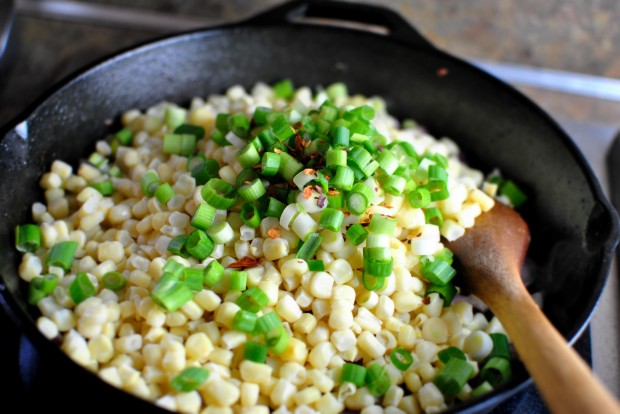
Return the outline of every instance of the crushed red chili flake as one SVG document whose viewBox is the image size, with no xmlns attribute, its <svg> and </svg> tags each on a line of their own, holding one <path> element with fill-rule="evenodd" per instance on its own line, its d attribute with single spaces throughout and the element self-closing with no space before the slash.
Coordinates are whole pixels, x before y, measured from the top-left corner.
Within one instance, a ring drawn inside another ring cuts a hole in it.
<svg viewBox="0 0 620 414">
<path fill-rule="evenodd" d="M 316 172 L 317 171 L 311 168 L 307 168 L 303 170 L 303 173 L 306 175 L 314 175 Z"/>
<path fill-rule="evenodd" d="M 318 193 L 321 194 L 323 194 L 323 191 L 321 187 L 317 185 L 314 185 L 313 189 Z"/>
<path fill-rule="evenodd" d="M 427 295 L 423 300 L 422 303 L 425 305 L 429 305 L 430 303 L 430 299 Z"/>
<path fill-rule="evenodd" d="M 281 237 L 282 233 L 279 229 L 275 228 L 270 228 L 267 233 L 269 237 L 274 239 L 279 238 Z"/>
<path fill-rule="evenodd" d="M 327 197 L 324 195 L 320 195 L 317 202 L 317 205 L 319 208 L 323 208 L 325 205 L 325 201 L 326 203 Z"/>
<path fill-rule="evenodd" d="M 441 77 L 443 77 L 449 74 L 449 72 L 447 68 L 443 67 L 437 70 L 437 75 Z"/>
<path fill-rule="evenodd" d="M 252 258 L 247 256 L 237 261 L 232 263 L 228 265 L 228 268 L 237 268 L 235 269 L 251 268 L 255 267 L 262 263 L 262 259 L 260 259 Z"/>
<path fill-rule="evenodd" d="M 302 193 L 302 196 L 307 199 L 310 199 L 312 196 L 312 189 L 310 186 L 306 186 L 308 187 L 305 187 Z"/>
<path fill-rule="evenodd" d="M 330 190 L 329 190 L 327 194 L 330 196 L 336 196 L 340 194 L 341 193 L 337 190 L 332 190 L 334 189 Z M 327 176 L 326 177 L 327 179 Z"/>
</svg>

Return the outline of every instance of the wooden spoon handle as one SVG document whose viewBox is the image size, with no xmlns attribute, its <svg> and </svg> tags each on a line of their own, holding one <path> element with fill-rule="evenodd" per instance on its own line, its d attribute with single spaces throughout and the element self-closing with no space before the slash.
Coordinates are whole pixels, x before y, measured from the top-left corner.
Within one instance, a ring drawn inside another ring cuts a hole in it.
<svg viewBox="0 0 620 414">
<path fill-rule="evenodd" d="M 561 335 L 548 320 L 523 286 L 518 294 L 503 300 L 493 300 L 491 308 L 502 323 L 514 344 L 519 355 L 553 413 L 573 413 L 577 414 L 598 413 L 620 413 L 620 406 L 617 401 L 594 376 L 589 367 L 567 343 Z"/>
</svg>

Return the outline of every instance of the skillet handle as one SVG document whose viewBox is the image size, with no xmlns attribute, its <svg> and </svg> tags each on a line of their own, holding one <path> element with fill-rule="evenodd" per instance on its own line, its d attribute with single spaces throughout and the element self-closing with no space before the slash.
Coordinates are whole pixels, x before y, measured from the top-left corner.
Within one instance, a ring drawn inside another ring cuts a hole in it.
<svg viewBox="0 0 620 414">
<path fill-rule="evenodd" d="M 337 27 L 339 21 L 361 24 L 369 24 L 387 29 L 387 37 L 401 41 L 420 48 L 434 49 L 433 45 L 414 28 L 399 14 L 389 9 L 372 5 L 336 1 L 318 0 L 300 0 L 286 3 L 250 18 L 247 23 L 257 25 L 267 25 L 287 23 L 292 24 L 303 24 L 304 17 L 309 20 L 316 19 L 334 20 L 333 25 Z"/>
</svg>

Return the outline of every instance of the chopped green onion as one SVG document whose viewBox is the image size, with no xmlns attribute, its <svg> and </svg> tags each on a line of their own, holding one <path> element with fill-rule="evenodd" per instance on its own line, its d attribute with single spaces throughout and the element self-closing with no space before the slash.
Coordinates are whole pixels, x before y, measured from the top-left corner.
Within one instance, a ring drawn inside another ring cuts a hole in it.
<svg viewBox="0 0 620 414">
<path fill-rule="evenodd" d="M 453 263 L 453 257 L 454 255 L 452 251 L 448 248 L 444 247 L 440 252 L 436 254 L 435 258 L 443 260 L 451 264 Z"/>
<path fill-rule="evenodd" d="M 242 293 L 236 301 L 236 303 L 241 309 L 252 312 L 256 313 L 263 309 L 267 304 L 269 300 L 268 296 L 264 291 L 257 287 L 250 287 Z M 246 280 L 247 278 L 247 272 L 246 274 Z M 239 290 L 244 290 L 242 289 L 236 289 Z M 231 284 L 232 286 L 232 279 Z"/>
<path fill-rule="evenodd" d="M 293 84 L 291 80 L 287 78 L 282 80 L 278 82 L 273 85 L 273 89 L 274 95 L 278 98 L 286 99 L 287 100 L 293 97 L 294 92 L 294 88 Z"/>
<path fill-rule="evenodd" d="M 266 359 L 268 348 L 265 346 L 255 342 L 251 341 L 247 341 L 245 344 L 244 355 L 244 359 L 247 360 L 259 363 L 264 363 Z"/>
<path fill-rule="evenodd" d="M 368 165 L 373 159 L 371 154 L 365 149 L 362 146 L 356 145 L 349 150 L 347 162 L 361 169 Z"/>
<path fill-rule="evenodd" d="M 246 184 L 259 177 L 259 176 L 256 170 L 252 168 L 247 168 L 238 173 L 236 180 L 236 184 L 238 188 Z"/>
<path fill-rule="evenodd" d="M 448 177 L 446 170 L 438 165 L 429 165 L 428 170 L 428 182 L 425 186 L 428 190 L 432 192 L 446 188 Z"/>
<path fill-rule="evenodd" d="M 216 178 L 219 173 L 220 167 L 217 161 L 213 159 L 208 159 L 204 161 L 204 162 L 190 170 L 191 176 L 195 179 L 196 185 L 203 185 L 212 178 Z"/>
<path fill-rule="evenodd" d="M 282 203 L 282 202 L 272 197 L 269 197 L 268 202 L 267 208 L 265 212 L 265 216 L 268 217 L 274 217 L 279 218 L 282 214 L 285 208 L 286 208 L 286 204 Z"/>
<path fill-rule="evenodd" d="M 115 134 L 115 138 L 121 145 L 126 146 L 127 146 L 131 145 L 133 137 L 133 133 L 130 128 L 125 128 L 120 130 Z"/>
<path fill-rule="evenodd" d="M 330 185 L 338 189 L 349 191 L 352 189 L 354 181 L 354 175 L 353 171 L 350 167 L 344 166 L 337 166 L 335 176 L 330 180 Z"/>
<path fill-rule="evenodd" d="M 230 131 L 229 123 L 229 119 L 231 115 L 226 113 L 220 113 L 216 116 L 216 120 L 215 122 L 216 128 L 220 131 L 225 135 L 226 134 Z"/>
<path fill-rule="evenodd" d="M 304 242 L 302 246 L 298 251 L 296 257 L 303 260 L 307 261 L 314 257 L 318 250 L 324 238 L 318 233 L 311 233 Z"/>
<path fill-rule="evenodd" d="M 235 135 L 240 138 L 245 138 L 248 136 L 250 128 L 250 123 L 248 119 L 243 114 L 240 113 L 232 115 L 228 118 L 228 123 L 230 130 Z"/>
<path fill-rule="evenodd" d="M 438 201 L 447 199 L 449 196 L 449 191 L 447 187 L 436 191 L 434 191 L 430 193 L 431 201 Z"/>
<path fill-rule="evenodd" d="M 328 96 L 331 101 L 335 101 L 339 99 L 348 97 L 348 91 L 347 87 L 344 83 L 338 82 L 330 85 L 326 88 L 326 92 Z"/>
<path fill-rule="evenodd" d="M 172 253 L 179 256 L 184 257 L 188 257 L 189 255 L 185 248 L 185 244 L 187 240 L 187 235 L 178 235 L 171 239 L 168 245 L 167 250 Z"/>
<path fill-rule="evenodd" d="M 16 231 L 15 242 L 17 250 L 21 252 L 35 252 L 40 248 L 41 244 L 41 232 L 39 226 L 32 224 L 26 224 L 24 225 L 20 225 L 16 227 Z"/>
<path fill-rule="evenodd" d="M 347 166 L 347 154 L 346 150 L 342 149 L 336 149 L 332 148 L 327 151 L 325 159 L 327 167 L 340 166 Z"/>
<path fill-rule="evenodd" d="M 375 116 L 375 109 L 368 105 L 362 105 L 348 111 L 348 112 L 352 114 L 356 117 L 361 119 L 365 121 L 371 121 Z"/>
<path fill-rule="evenodd" d="M 104 196 L 109 196 L 113 194 L 114 192 L 114 186 L 111 180 L 105 180 L 100 182 L 92 183 L 90 186 L 95 189 Z"/>
<path fill-rule="evenodd" d="M 209 372 L 206 368 L 192 366 L 185 369 L 183 371 L 173 378 L 170 384 L 173 389 L 180 392 L 190 392 L 199 388 L 209 377 Z"/>
<path fill-rule="evenodd" d="M 261 159 L 259 154 L 255 146 L 251 144 L 247 144 L 239 153 L 237 158 L 242 167 L 247 168 L 255 165 L 259 163 Z"/>
<path fill-rule="evenodd" d="M 335 232 L 340 231 L 344 218 L 344 214 L 341 210 L 333 208 L 325 208 L 322 213 L 320 218 L 319 225 L 321 227 Z"/>
<path fill-rule="evenodd" d="M 257 322 L 256 329 L 256 334 L 265 334 L 275 328 L 282 326 L 282 322 L 276 312 L 272 311 L 265 314 L 260 317 Z"/>
<path fill-rule="evenodd" d="M 503 382 L 508 380 L 511 376 L 512 372 L 511 371 L 510 361 L 507 359 L 499 357 L 493 357 L 488 360 L 480 372 L 480 377 L 483 381 L 487 381 L 495 387 Z"/>
<path fill-rule="evenodd" d="M 175 191 L 169 183 L 163 183 L 157 187 L 154 194 L 156 198 L 161 204 L 165 204 L 175 195 Z"/>
<path fill-rule="evenodd" d="M 395 347 L 391 352 L 389 356 L 391 361 L 398 369 L 402 371 L 406 371 L 413 363 L 413 358 L 411 354 L 406 350 L 401 347 Z"/>
<path fill-rule="evenodd" d="M 265 334 L 266 343 L 273 355 L 280 355 L 287 349 L 290 338 L 285 328 L 281 325 L 274 328 Z"/>
<path fill-rule="evenodd" d="M 475 398 L 483 395 L 492 391 L 493 387 L 489 382 L 485 381 L 471 391 L 470 396 L 471 398 Z"/>
<path fill-rule="evenodd" d="M 303 165 L 292 156 L 289 154 L 284 152 L 279 154 L 280 156 L 280 162 L 279 173 L 285 180 L 289 181 L 293 179 L 295 175 L 299 173 L 303 169 Z"/>
<path fill-rule="evenodd" d="M 217 128 L 213 130 L 213 131 L 210 138 L 212 141 L 221 146 L 228 146 L 232 144 L 226 139 L 226 132 L 224 132 L 218 128 Z"/>
<path fill-rule="evenodd" d="M 401 176 L 395 175 L 384 175 L 382 179 L 382 187 L 385 192 L 389 194 L 396 195 L 401 195 L 405 189 L 407 184 L 407 180 Z"/>
<path fill-rule="evenodd" d="M 145 195 L 149 197 L 153 196 L 156 190 L 160 186 L 160 182 L 157 172 L 150 170 L 142 175 L 141 180 L 141 187 Z"/>
<path fill-rule="evenodd" d="M 353 185 L 349 193 L 347 193 L 346 200 L 347 207 L 349 211 L 355 215 L 360 215 L 364 213 L 368 208 L 370 204 L 374 199 L 374 194 L 371 188 L 364 183 L 360 183 Z"/>
<path fill-rule="evenodd" d="M 183 274 L 185 268 L 182 264 L 175 260 L 171 259 L 169 259 L 166 263 L 162 269 L 162 273 L 165 274 L 169 274 L 173 275 L 178 281 Z"/>
<path fill-rule="evenodd" d="M 185 244 L 185 248 L 187 252 L 195 258 L 199 260 L 203 260 L 207 258 L 213 251 L 215 246 L 214 245 L 215 240 L 211 240 L 213 239 L 203 231 L 198 228 L 190 233 Z"/>
<path fill-rule="evenodd" d="M 384 286 L 386 278 L 384 277 L 376 277 L 372 275 L 371 276 L 368 272 L 364 272 L 362 277 L 362 281 L 365 288 L 370 291 L 374 291 L 379 290 Z"/>
<path fill-rule="evenodd" d="M 499 188 L 499 193 L 502 195 L 507 197 L 515 208 L 520 207 L 527 199 L 526 195 L 517 185 L 517 184 L 510 180 L 506 180 L 502 182 Z"/>
<path fill-rule="evenodd" d="M 211 225 L 212 225 L 216 214 L 216 208 L 206 203 L 200 203 L 193 215 L 191 221 L 190 221 L 192 226 L 198 229 L 205 230 Z"/>
<path fill-rule="evenodd" d="M 213 260 L 208 264 L 204 270 L 204 282 L 207 286 L 212 287 L 216 284 L 221 280 L 223 276 L 225 271 L 224 266 L 215 260 Z"/>
<path fill-rule="evenodd" d="M 55 288 L 58 284 L 59 280 L 58 276 L 54 274 L 46 274 L 48 275 L 34 277 L 29 283 L 28 298 L 28 302 L 33 305 L 36 305 L 40 300 L 49 295 L 53 292 Z"/>
<path fill-rule="evenodd" d="M 365 241 L 368 235 L 368 233 L 364 227 L 361 224 L 357 223 L 351 226 L 347 229 L 346 234 L 347 239 L 351 241 L 356 247 Z"/>
<path fill-rule="evenodd" d="M 456 358 L 465 361 L 467 360 L 465 353 L 460 349 L 456 347 L 448 347 L 437 353 L 439 360 L 446 365 L 451 358 Z"/>
<path fill-rule="evenodd" d="M 234 232 L 232 228 L 228 222 L 224 221 L 217 222 L 207 229 L 207 233 L 214 242 L 218 244 L 225 244 L 233 240 L 234 236 Z"/>
<path fill-rule="evenodd" d="M 251 228 L 259 228 L 261 221 L 261 217 L 256 204 L 248 202 L 242 206 L 241 213 L 240 211 L 240 216 L 242 220 L 245 225 Z"/>
<path fill-rule="evenodd" d="M 474 373 L 474 369 L 468 362 L 458 358 L 450 358 L 444 367 L 435 378 L 433 382 L 442 393 L 447 397 L 451 397 L 457 395 L 463 388 L 469 379 Z"/>
<path fill-rule="evenodd" d="M 201 153 L 199 153 L 191 156 L 187 158 L 186 166 L 187 170 L 191 172 L 194 169 L 199 167 L 203 164 L 205 163 L 206 159 L 205 155 Z"/>
<path fill-rule="evenodd" d="M 260 126 L 268 124 L 267 123 L 267 116 L 275 111 L 272 108 L 268 107 L 257 106 L 255 110 L 252 118 L 255 124 Z"/>
<path fill-rule="evenodd" d="M 309 271 L 323 271 L 325 270 L 325 266 L 323 260 L 309 260 L 308 263 L 308 267 Z"/>
<path fill-rule="evenodd" d="M 199 140 L 205 137 L 205 129 L 199 126 L 188 124 L 182 124 L 175 128 L 173 132 L 176 134 L 190 134 L 195 136 L 196 140 Z"/>
<path fill-rule="evenodd" d="M 418 187 L 411 191 L 407 195 L 407 199 L 412 208 L 423 208 L 427 206 L 431 201 L 431 195 L 428 189 L 422 187 Z"/>
<path fill-rule="evenodd" d="M 232 325 L 233 330 L 249 333 L 254 333 L 255 329 L 258 318 L 255 313 L 241 309 L 236 312 L 233 318 Z"/>
<path fill-rule="evenodd" d="M 329 131 L 332 139 L 332 145 L 335 147 L 349 147 L 349 142 L 350 132 L 346 127 L 342 126 L 338 126 Z"/>
<path fill-rule="evenodd" d="M 272 152 L 265 152 L 262 158 L 261 171 L 263 175 L 268 176 L 275 176 L 280 168 L 281 158 L 279 154 Z"/>
<path fill-rule="evenodd" d="M 399 166 L 398 160 L 390 150 L 384 150 L 378 155 L 377 160 L 381 169 L 387 174 L 390 175 L 394 173 Z"/>
<path fill-rule="evenodd" d="M 328 205 L 332 207 L 332 208 L 336 208 L 340 209 L 344 207 L 344 198 L 342 193 L 337 191 L 336 190 L 336 194 L 329 194 L 329 192 L 333 192 L 332 191 L 328 191 L 327 197 Z"/>
<path fill-rule="evenodd" d="M 352 383 L 358 387 L 362 387 L 365 385 L 366 373 L 366 369 L 362 366 L 357 364 L 351 363 L 345 363 L 342 367 L 342 369 L 340 378 L 341 382 L 348 382 Z"/>
<path fill-rule="evenodd" d="M 60 267 L 67 272 L 71 266 L 75 252 L 77 249 L 78 243 L 74 241 L 66 241 L 55 244 L 50 251 L 46 260 L 46 266 L 53 266 Z"/>
<path fill-rule="evenodd" d="M 432 207 L 430 208 L 429 208 L 424 211 L 425 219 L 426 223 L 429 224 L 433 224 L 437 226 L 441 227 L 443 223 L 443 217 L 441 211 L 436 207 Z"/>
<path fill-rule="evenodd" d="M 371 394 L 376 397 L 380 397 L 385 394 L 391 385 L 389 376 L 386 371 L 384 367 L 378 364 L 371 364 L 366 371 L 366 383 Z"/>
<path fill-rule="evenodd" d="M 511 356 L 510 347 L 509 343 L 508 338 L 505 334 L 501 333 L 493 333 L 489 335 L 493 342 L 493 346 L 491 354 L 489 355 L 489 359 L 494 357 L 498 357 L 510 360 Z"/>
<path fill-rule="evenodd" d="M 198 291 L 202 290 L 204 282 L 204 273 L 203 269 L 185 268 L 184 271 L 184 281 L 187 286 L 193 291 Z"/>
<path fill-rule="evenodd" d="M 238 190 L 239 195 L 246 201 L 253 201 L 257 200 L 261 197 L 266 193 L 266 189 L 261 179 L 257 178 L 247 184 L 242 185 Z"/>
<path fill-rule="evenodd" d="M 126 286 L 127 282 L 124 276 L 119 272 L 115 271 L 111 271 L 103 275 L 102 279 L 102 283 L 105 288 L 113 291 L 117 291 L 122 289 Z"/>
<path fill-rule="evenodd" d="M 397 225 L 397 221 L 395 219 L 382 216 L 375 214 L 372 218 L 369 224 L 368 230 L 372 233 L 383 234 L 392 237 L 395 231 Z"/>
<path fill-rule="evenodd" d="M 279 114 L 271 121 L 270 126 L 271 131 L 277 139 L 281 142 L 286 141 L 294 135 L 294 131 L 287 120 L 282 114 Z"/>
<path fill-rule="evenodd" d="M 201 191 L 202 198 L 209 204 L 217 209 L 227 210 L 235 204 L 238 198 L 237 191 L 235 187 L 223 180 L 218 178 L 211 178 L 204 186 Z"/>
<path fill-rule="evenodd" d="M 170 130 L 174 130 L 178 127 L 182 125 L 187 115 L 187 110 L 183 108 L 174 106 L 166 106 L 164 113 L 164 122 Z"/>
<path fill-rule="evenodd" d="M 86 272 L 81 272 L 77 274 L 75 279 L 69 286 L 68 290 L 69 294 L 73 301 L 76 305 L 80 303 L 90 297 L 94 296 L 96 293 L 96 289 Z"/>
<path fill-rule="evenodd" d="M 421 270 L 423 276 L 430 282 L 435 285 L 444 286 L 453 278 L 456 273 L 455 269 L 451 267 L 452 266 L 445 261 L 440 259 L 435 259 L 434 261 L 430 261 L 423 266 Z"/>
<path fill-rule="evenodd" d="M 392 257 L 389 249 L 378 247 L 367 247 L 363 249 L 364 270 L 371 275 L 377 277 L 388 277 L 392 272 Z"/>
<path fill-rule="evenodd" d="M 247 272 L 243 271 L 239 271 L 233 270 L 230 276 L 230 290 L 241 291 L 246 290 L 247 286 Z"/>
<path fill-rule="evenodd" d="M 442 286 L 435 284 L 431 284 L 426 291 L 426 295 L 429 295 L 431 293 L 438 293 L 443 299 L 443 307 L 447 307 L 451 305 L 454 298 L 457 292 L 456 286 L 449 282 Z"/>
<path fill-rule="evenodd" d="M 151 294 L 151 298 L 156 304 L 169 312 L 173 312 L 177 310 L 186 303 L 193 299 L 193 292 L 187 285 L 187 284 L 174 278 L 162 277 L 157 283 Z"/>
<path fill-rule="evenodd" d="M 175 154 L 184 156 L 188 156 L 192 155 L 196 148 L 196 136 L 189 134 L 165 134 L 163 142 L 163 154 Z"/>
</svg>

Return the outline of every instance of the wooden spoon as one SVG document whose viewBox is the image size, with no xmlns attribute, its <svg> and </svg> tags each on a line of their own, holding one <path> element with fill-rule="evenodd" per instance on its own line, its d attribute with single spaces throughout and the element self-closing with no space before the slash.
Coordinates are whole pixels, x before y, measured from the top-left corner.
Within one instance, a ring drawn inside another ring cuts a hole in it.
<svg viewBox="0 0 620 414">
<path fill-rule="evenodd" d="M 502 323 L 522 360 L 552 412 L 581 414 L 592 413 L 603 414 L 620 413 L 620 406 L 615 399 L 593 375 L 589 368 L 552 325 L 531 297 L 522 282 L 520 274 L 530 239 L 529 227 L 515 210 L 498 202 L 491 210 L 477 218 L 475 226 L 467 230 L 464 236 L 447 244 L 464 268 L 465 283 L 471 291 L 485 302 Z"/>
</svg>

